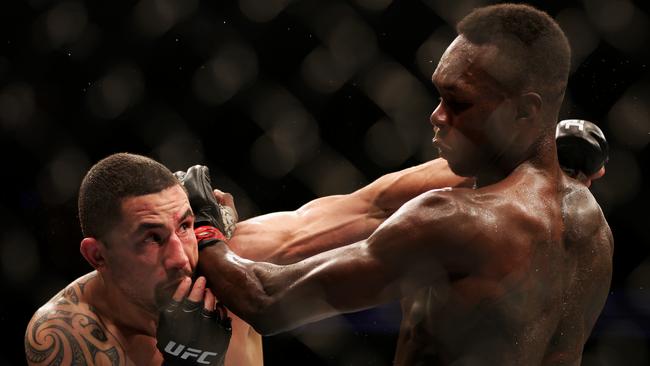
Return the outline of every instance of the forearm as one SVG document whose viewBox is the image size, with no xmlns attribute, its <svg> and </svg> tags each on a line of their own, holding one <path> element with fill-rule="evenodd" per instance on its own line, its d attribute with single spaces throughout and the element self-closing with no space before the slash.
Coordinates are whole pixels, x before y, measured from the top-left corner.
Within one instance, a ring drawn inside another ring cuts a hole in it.
<svg viewBox="0 0 650 366">
<path fill-rule="evenodd" d="M 238 258 L 223 245 L 206 248 L 202 253 L 199 266 L 208 279 L 212 290 L 223 303 L 233 312 L 263 334 L 271 334 L 286 330 L 339 313 L 363 309 L 381 303 L 398 296 L 398 287 L 394 281 L 390 281 L 391 271 L 383 271 L 377 261 L 368 256 L 364 242 L 330 251 L 289 266 L 277 266 L 267 263 L 256 263 Z"/>
</svg>

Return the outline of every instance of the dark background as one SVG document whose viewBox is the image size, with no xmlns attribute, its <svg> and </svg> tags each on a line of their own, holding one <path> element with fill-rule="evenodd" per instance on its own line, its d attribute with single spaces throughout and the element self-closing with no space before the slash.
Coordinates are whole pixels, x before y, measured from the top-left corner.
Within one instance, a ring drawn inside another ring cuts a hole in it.
<svg viewBox="0 0 650 366">
<path fill-rule="evenodd" d="M 435 158 L 428 118 L 438 98 L 429 78 L 443 50 L 454 37 L 453 24 L 473 7 L 493 2 L 424 0 L 287 1 L 279 0 L 201 1 L 195 0 L 83 1 L 28 0 L 0 2 L 0 138 L 3 178 L 0 206 L 0 275 L 1 281 L 0 328 L 4 334 L 0 365 L 23 365 L 23 333 L 32 313 L 67 283 L 90 270 L 77 250 L 81 237 L 76 214 L 76 194 L 83 175 L 93 163 L 113 152 L 127 151 L 149 155 L 176 171 L 197 163 L 209 165 L 215 185 L 235 195 L 241 217 L 282 210 L 292 210 L 318 196 L 350 192 L 385 173 Z M 561 117 L 594 120 L 607 134 L 612 148 L 606 176 L 594 184 L 593 191 L 611 225 L 616 244 L 613 282 L 608 302 L 585 349 L 584 365 L 647 365 L 650 326 L 649 195 L 650 89 L 648 67 L 650 21 L 642 1 L 588 0 L 557 2 L 532 2 L 556 18 L 568 35 L 573 49 L 573 68 Z M 265 360 L 268 366 L 290 362 L 315 365 L 389 365 L 394 349 L 399 313 L 394 303 L 376 310 L 338 317 L 265 339 Z"/>
</svg>

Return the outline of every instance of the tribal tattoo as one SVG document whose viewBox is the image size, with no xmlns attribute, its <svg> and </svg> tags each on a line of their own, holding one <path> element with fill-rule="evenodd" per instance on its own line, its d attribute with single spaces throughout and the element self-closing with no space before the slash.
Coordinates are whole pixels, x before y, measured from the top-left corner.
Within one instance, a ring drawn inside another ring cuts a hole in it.
<svg viewBox="0 0 650 366">
<path fill-rule="evenodd" d="M 31 364 L 54 365 L 92 365 L 96 364 L 125 365 L 126 361 L 124 349 L 119 342 L 107 329 L 93 309 L 87 305 L 79 302 L 84 283 L 78 283 L 67 288 L 52 299 L 48 305 L 51 309 L 42 309 L 33 319 L 27 330 L 25 337 L 25 350 L 27 359 Z"/>
</svg>

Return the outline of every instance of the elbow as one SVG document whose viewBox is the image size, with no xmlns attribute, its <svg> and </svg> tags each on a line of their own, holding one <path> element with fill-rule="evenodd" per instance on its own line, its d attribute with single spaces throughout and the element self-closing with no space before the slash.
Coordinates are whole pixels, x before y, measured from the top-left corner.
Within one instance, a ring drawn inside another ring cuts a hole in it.
<svg viewBox="0 0 650 366">
<path fill-rule="evenodd" d="M 255 301 L 248 304 L 244 307 L 240 307 L 239 311 L 237 315 L 244 320 L 258 333 L 265 336 L 277 334 L 285 329 L 278 320 L 282 318 L 281 314 L 276 314 L 272 309 L 273 300 L 268 297 L 258 297 Z"/>
<path fill-rule="evenodd" d="M 256 263 L 251 266 L 249 274 L 245 280 L 246 284 L 233 284 L 239 288 L 232 293 L 239 293 L 241 296 L 225 299 L 232 303 L 226 305 L 251 326 L 259 333 L 263 335 L 269 335 L 277 333 L 285 329 L 283 321 L 286 317 L 280 302 L 282 287 L 274 286 L 274 281 L 269 280 L 269 276 L 273 271 L 274 266 L 268 263 Z M 240 291 L 245 288 L 246 290 Z"/>
</svg>

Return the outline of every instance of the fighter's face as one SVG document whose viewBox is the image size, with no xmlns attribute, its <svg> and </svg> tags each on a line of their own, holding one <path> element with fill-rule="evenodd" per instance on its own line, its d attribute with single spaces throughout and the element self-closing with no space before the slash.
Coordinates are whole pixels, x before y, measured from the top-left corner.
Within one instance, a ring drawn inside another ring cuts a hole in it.
<svg viewBox="0 0 650 366">
<path fill-rule="evenodd" d="M 151 312 L 170 299 L 180 280 L 185 276 L 191 276 L 197 264 L 198 258 L 197 242 L 193 229 L 193 216 L 186 193 L 178 184 L 157 193 L 128 198 L 122 201 L 122 218 L 107 238 L 106 263 L 104 277 L 109 278 L 128 298 Z"/>
<path fill-rule="evenodd" d="M 438 148 L 442 157 L 448 160 L 451 169 L 457 174 L 463 176 L 474 176 L 484 166 L 494 161 L 510 137 L 508 127 L 515 118 L 515 109 L 505 90 L 488 71 L 490 62 L 495 62 L 496 49 L 488 45 L 476 45 L 459 36 L 446 50 L 432 76 L 432 81 L 440 93 L 440 102 L 432 114 L 430 120 L 434 127 L 434 146 Z"/>
</svg>

